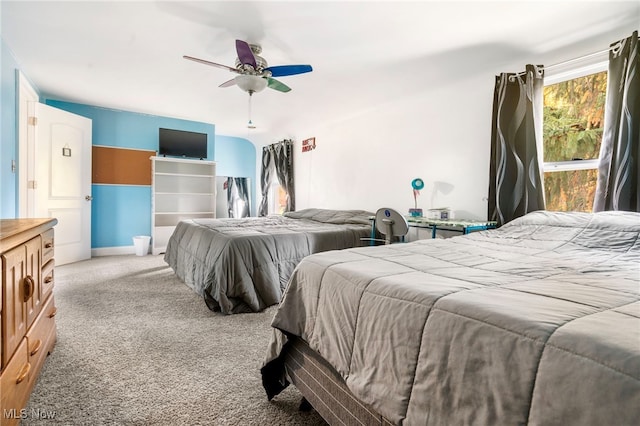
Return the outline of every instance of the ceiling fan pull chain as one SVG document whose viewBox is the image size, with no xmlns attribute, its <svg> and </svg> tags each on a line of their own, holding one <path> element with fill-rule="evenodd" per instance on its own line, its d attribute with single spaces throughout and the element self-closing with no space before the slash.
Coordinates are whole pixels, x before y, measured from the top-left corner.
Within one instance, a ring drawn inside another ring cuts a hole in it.
<svg viewBox="0 0 640 426">
<path fill-rule="evenodd" d="M 252 92 L 249 92 L 248 109 L 248 116 L 249 118 L 247 127 L 250 129 L 254 129 L 257 127 L 253 124 L 252 119 L 251 101 L 252 99 Z"/>
</svg>

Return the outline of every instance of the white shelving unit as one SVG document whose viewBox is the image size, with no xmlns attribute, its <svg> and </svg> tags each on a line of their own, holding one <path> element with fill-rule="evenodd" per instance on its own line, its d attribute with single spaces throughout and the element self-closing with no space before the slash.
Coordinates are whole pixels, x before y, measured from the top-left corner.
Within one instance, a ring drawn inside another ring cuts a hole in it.
<svg viewBox="0 0 640 426">
<path fill-rule="evenodd" d="M 159 254 L 164 252 L 168 241 L 179 221 L 184 219 L 203 218 L 215 218 L 216 204 L 216 162 L 209 161 L 161 157 L 150 157 L 152 165 L 152 254 Z"/>
</svg>

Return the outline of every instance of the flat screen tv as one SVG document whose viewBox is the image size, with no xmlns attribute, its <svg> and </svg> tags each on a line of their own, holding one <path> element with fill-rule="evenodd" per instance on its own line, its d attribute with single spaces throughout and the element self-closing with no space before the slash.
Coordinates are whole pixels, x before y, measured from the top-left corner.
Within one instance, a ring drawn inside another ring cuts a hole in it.
<svg viewBox="0 0 640 426">
<path fill-rule="evenodd" d="M 171 129 L 159 128 L 159 155 L 164 156 L 172 156 L 190 158 L 196 158 L 203 159 L 207 158 L 207 134 L 194 132 L 177 130 Z"/>
</svg>

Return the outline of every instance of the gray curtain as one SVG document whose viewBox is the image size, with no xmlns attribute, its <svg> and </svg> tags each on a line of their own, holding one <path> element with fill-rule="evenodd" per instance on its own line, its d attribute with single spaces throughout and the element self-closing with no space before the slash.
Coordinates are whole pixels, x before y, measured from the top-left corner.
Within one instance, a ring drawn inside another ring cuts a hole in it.
<svg viewBox="0 0 640 426">
<path fill-rule="evenodd" d="M 640 86 L 638 40 L 638 30 L 632 36 L 612 44 L 609 53 L 609 63 L 603 134 L 600 155 L 600 162 L 593 211 L 619 210 L 640 212 L 640 198 L 638 192 L 638 183 L 640 176 L 640 159 L 639 155 L 640 139 Z"/>
<path fill-rule="evenodd" d="M 293 149 L 294 145 L 292 140 L 287 140 L 274 145 L 273 155 L 275 168 L 278 180 L 280 184 L 284 189 L 287 195 L 287 202 L 285 211 L 295 211 L 295 205 L 294 179 L 293 172 Z"/>
<path fill-rule="evenodd" d="M 273 175 L 272 153 L 273 151 L 269 145 L 262 148 L 261 173 L 261 191 L 262 197 L 258 212 L 258 216 L 268 216 L 268 194 Z"/>
<path fill-rule="evenodd" d="M 543 181 L 539 164 L 538 151 L 542 143 L 543 66 L 527 65 L 524 73 L 503 73 L 496 77 L 493 110 L 488 211 L 488 219 L 497 221 L 500 226 L 529 212 L 545 209 Z"/>
<path fill-rule="evenodd" d="M 268 192 L 275 172 L 279 182 L 286 192 L 287 196 L 287 204 L 285 208 L 285 212 L 295 210 L 294 180 L 293 171 L 293 140 L 285 140 L 278 143 L 263 147 L 262 158 L 261 181 L 262 198 L 258 212 L 259 217 L 268 215 Z"/>
<path fill-rule="evenodd" d="M 251 216 L 250 215 L 249 179 L 242 177 L 227 177 L 227 195 L 228 217 L 231 218 L 242 218 Z"/>
</svg>

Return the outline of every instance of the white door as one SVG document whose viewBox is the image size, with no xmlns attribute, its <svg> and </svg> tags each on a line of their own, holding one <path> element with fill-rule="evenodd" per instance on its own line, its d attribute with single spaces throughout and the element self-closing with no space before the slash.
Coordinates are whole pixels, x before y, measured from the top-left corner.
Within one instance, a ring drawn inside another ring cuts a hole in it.
<svg viewBox="0 0 640 426">
<path fill-rule="evenodd" d="M 38 95 L 23 74 L 19 72 L 19 125 L 18 129 L 19 137 L 19 164 L 18 168 L 19 174 L 19 218 L 34 218 L 34 204 L 35 206 L 33 183 L 35 181 L 34 158 L 35 154 L 35 128 L 32 121 L 28 117 L 35 117 L 34 107 L 38 102 Z"/>
<path fill-rule="evenodd" d="M 55 257 L 57 266 L 91 258 L 91 147 L 92 121 L 87 118 L 39 103 L 34 106 L 37 119 L 36 130 L 35 170 L 36 180 L 34 213 L 36 217 L 55 217 L 58 221 L 55 230 Z"/>
</svg>

